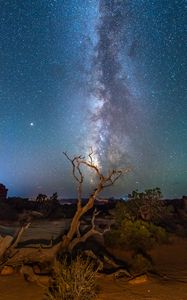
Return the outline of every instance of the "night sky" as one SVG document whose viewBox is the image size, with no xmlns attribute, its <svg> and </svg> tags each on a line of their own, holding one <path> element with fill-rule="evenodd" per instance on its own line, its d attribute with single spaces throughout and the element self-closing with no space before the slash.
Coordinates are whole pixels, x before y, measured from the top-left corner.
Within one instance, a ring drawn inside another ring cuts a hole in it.
<svg viewBox="0 0 187 300">
<path fill-rule="evenodd" d="M 159 186 L 165 197 L 180 197 L 187 193 L 187 67 L 186 59 L 187 47 L 187 1 L 181 0 L 2 0 L 0 11 L 0 181 L 9 188 L 9 195 L 27 196 L 32 197 L 40 193 L 51 194 L 56 191 L 64 197 L 75 197 L 75 191 L 71 173 L 71 166 L 62 153 L 66 150 L 70 155 L 79 154 L 86 155 L 92 145 L 95 152 L 94 162 L 104 171 L 112 167 L 131 166 L 131 172 L 123 177 L 114 187 L 105 193 L 109 196 L 122 197 L 133 190 Z M 93 175 L 87 172 L 85 184 L 86 193 Z"/>
</svg>

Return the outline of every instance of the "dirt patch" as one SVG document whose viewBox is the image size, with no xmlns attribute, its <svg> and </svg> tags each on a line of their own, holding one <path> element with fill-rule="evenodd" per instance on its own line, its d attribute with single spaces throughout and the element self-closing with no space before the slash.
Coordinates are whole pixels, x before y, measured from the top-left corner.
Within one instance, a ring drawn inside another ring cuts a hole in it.
<svg viewBox="0 0 187 300">
<path fill-rule="evenodd" d="M 99 294 L 98 300 L 164 300 L 187 300 L 187 283 L 181 283 L 173 281 L 169 281 L 159 280 L 151 278 L 148 282 L 134 286 L 132 286 L 125 281 L 121 279 L 116 282 L 111 278 L 102 278 L 101 291 L 100 296 Z"/>
<path fill-rule="evenodd" d="M 155 265 L 156 271 L 162 276 L 154 275 L 148 275 L 149 281 L 144 283 L 131 286 L 127 281 L 127 279 L 119 279 L 109 278 L 108 276 L 104 276 L 99 280 L 101 288 L 101 292 L 98 299 L 101 300 L 147 300 L 187 300 L 187 239 L 177 238 L 179 237 L 173 237 L 170 243 L 165 245 L 160 245 L 154 248 L 150 253 L 152 258 Z M 113 249 L 113 254 L 117 256 L 121 259 L 125 259 L 129 261 L 132 253 L 126 251 L 117 249 Z"/>
<path fill-rule="evenodd" d="M 10 276 L 0 276 L 0 300 L 21 300 L 19 299 L 28 300 L 39 300 L 43 299 L 44 289 L 40 287 L 35 284 L 26 282 L 21 276 L 17 275 L 14 275 Z"/>
</svg>

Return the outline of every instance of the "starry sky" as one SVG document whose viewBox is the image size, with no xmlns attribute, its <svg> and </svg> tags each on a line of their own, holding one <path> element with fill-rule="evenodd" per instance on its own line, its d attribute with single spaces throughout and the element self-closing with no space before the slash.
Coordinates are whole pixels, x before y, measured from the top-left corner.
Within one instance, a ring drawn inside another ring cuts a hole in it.
<svg viewBox="0 0 187 300">
<path fill-rule="evenodd" d="M 71 174 L 71 166 L 62 153 L 66 150 L 69 155 L 80 154 L 87 155 L 91 146 L 95 152 L 94 161 L 104 173 L 111 168 L 130 166 L 131 171 L 117 182 L 113 188 L 105 191 L 107 196 L 121 197 L 135 189 L 143 189 L 159 186 L 165 197 L 180 197 L 187 193 L 187 67 L 186 59 L 187 47 L 187 0 L 30 0 L 24 1 L 16 0 L 2 0 L 1 4 L 0 17 L 0 181 L 9 188 L 9 195 L 34 197 L 39 193 L 51 194 L 55 192 L 64 197 L 74 197 L 76 193 Z M 93 174 L 85 171 L 85 193 L 88 193 Z"/>
</svg>

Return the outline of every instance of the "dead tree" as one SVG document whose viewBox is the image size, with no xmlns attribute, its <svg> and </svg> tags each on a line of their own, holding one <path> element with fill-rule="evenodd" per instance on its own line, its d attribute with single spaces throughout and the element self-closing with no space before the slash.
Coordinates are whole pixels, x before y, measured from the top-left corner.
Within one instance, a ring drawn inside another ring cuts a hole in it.
<svg viewBox="0 0 187 300">
<path fill-rule="evenodd" d="M 25 231 L 30 225 L 30 223 L 27 223 L 19 228 L 15 236 L 12 236 L 8 235 L 4 237 L 0 237 L 0 266 L 3 266 L 9 259 L 15 255 L 18 251 L 16 248 L 16 247 L 20 240 L 22 236 Z"/>
<path fill-rule="evenodd" d="M 61 246 L 61 250 L 70 251 L 80 242 L 84 242 L 91 236 L 97 234 L 102 234 L 95 229 L 95 225 L 94 223 L 97 213 L 98 212 L 94 211 L 91 222 L 91 229 L 82 235 L 80 233 L 80 225 L 81 217 L 87 213 L 91 209 L 94 207 L 94 203 L 96 199 L 103 190 L 113 185 L 119 178 L 123 174 L 127 173 L 130 169 L 114 169 L 108 172 L 106 176 L 103 175 L 100 169 L 94 162 L 93 155 L 92 149 L 89 154 L 87 159 L 81 156 L 77 156 L 70 158 L 67 153 L 64 152 L 65 157 L 69 160 L 72 166 L 72 170 L 73 176 L 77 184 L 77 193 L 78 195 L 76 212 L 73 218 L 69 229 L 66 235 L 64 235 L 62 241 Z M 94 171 L 97 179 L 97 183 L 95 188 L 89 198 L 86 204 L 83 205 L 82 196 L 83 189 L 84 175 L 82 169 L 85 166 L 90 170 Z"/>
</svg>

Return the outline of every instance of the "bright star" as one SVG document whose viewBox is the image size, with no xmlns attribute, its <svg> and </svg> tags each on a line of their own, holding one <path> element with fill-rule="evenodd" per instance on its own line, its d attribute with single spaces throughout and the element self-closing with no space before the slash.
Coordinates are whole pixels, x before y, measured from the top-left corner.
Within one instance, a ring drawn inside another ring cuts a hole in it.
<svg viewBox="0 0 187 300">
<path fill-rule="evenodd" d="M 32 122 L 30 122 L 30 126 L 33 127 L 34 125 L 34 123 Z"/>
</svg>

